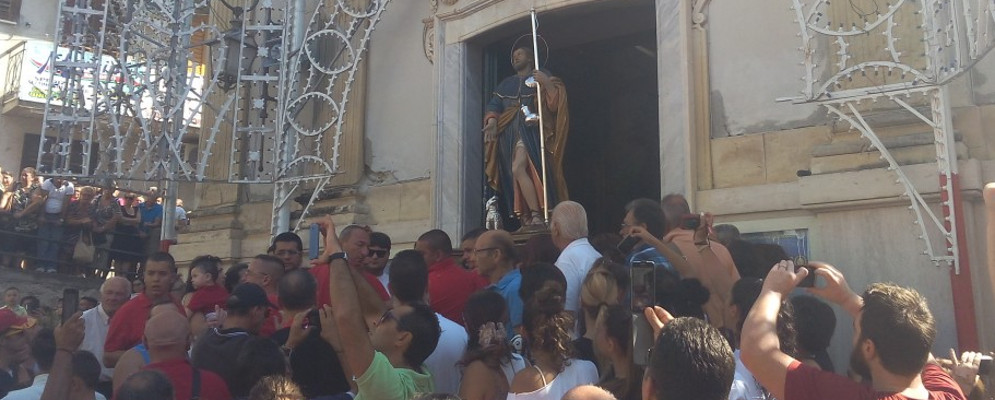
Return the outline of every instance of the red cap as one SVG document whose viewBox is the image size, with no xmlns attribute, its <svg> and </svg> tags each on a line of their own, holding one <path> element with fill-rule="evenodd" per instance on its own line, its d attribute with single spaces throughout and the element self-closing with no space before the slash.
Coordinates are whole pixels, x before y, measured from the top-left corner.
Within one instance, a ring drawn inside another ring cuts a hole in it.
<svg viewBox="0 0 995 400">
<path fill-rule="evenodd" d="M 0 334 L 13 333 L 9 330 L 19 330 L 17 331 L 28 329 L 34 326 L 36 322 L 36 319 L 19 316 L 12 310 L 8 308 L 0 308 Z"/>
</svg>

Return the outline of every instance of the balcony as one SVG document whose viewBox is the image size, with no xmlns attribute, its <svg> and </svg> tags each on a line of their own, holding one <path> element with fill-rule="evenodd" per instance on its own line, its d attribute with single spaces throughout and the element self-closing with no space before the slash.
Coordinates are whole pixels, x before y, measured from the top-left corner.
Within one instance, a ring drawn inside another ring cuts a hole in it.
<svg viewBox="0 0 995 400">
<path fill-rule="evenodd" d="M 35 74 L 31 57 L 26 57 L 29 52 L 29 47 L 43 47 L 45 42 L 33 42 L 21 41 L 0 54 L 0 67 L 6 71 L 3 77 L 3 85 L 0 94 L 0 111 L 5 115 L 11 115 L 33 117 L 43 116 L 45 103 L 45 91 L 36 89 L 36 83 L 40 83 L 36 78 L 48 73 L 47 69 Z M 47 83 L 48 77 L 43 80 Z"/>
</svg>

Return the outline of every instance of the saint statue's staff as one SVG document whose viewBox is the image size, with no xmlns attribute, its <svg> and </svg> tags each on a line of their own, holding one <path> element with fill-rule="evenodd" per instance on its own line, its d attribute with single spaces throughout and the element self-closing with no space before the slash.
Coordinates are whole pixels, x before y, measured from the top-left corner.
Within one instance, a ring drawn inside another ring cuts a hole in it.
<svg viewBox="0 0 995 400">
<path fill-rule="evenodd" d="M 548 228 L 550 221 L 550 207 L 548 201 L 548 188 L 547 171 L 544 128 L 543 109 L 542 89 L 536 79 L 532 78 L 533 85 L 536 89 L 539 121 L 539 133 L 541 160 L 542 180 L 545 183 L 542 185 L 543 193 L 543 211 L 545 224 Z M 540 67 L 538 47 L 537 22 L 537 17 L 535 8 L 531 8 L 531 22 L 532 32 L 534 68 L 538 71 Z"/>
</svg>

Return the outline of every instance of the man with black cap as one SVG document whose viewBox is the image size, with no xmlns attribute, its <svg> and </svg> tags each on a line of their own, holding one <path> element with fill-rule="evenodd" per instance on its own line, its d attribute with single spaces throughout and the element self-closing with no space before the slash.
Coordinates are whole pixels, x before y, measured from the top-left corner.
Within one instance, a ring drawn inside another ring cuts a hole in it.
<svg viewBox="0 0 995 400">
<path fill-rule="evenodd" d="M 234 381 L 235 369 L 234 361 L 240 353 L 243 345 L 253 336 L 258 336 L 264 322 L 269 316 L 271 308 L 275 308 L 268 299 L 265 291 L 258 285 L 251 283 L 246 283 L 236 286 L 226 303 L 227 314 L 220 328 L 210 329 L 198 339 L 192 350 L 192 362 L 195 367 L 215 372 L 223 378 L 228 385 L 232 385 Z"/>
<path fill-rule="evenodd" d="M 0 399 L 17 387 L 19 381 L 31 381 L 24 364 L 30 357 L 29 337 L 26 331 L 36 325 L 36 319 L 20 316 L 8 308 L 0 308 Z"/>
</svg>

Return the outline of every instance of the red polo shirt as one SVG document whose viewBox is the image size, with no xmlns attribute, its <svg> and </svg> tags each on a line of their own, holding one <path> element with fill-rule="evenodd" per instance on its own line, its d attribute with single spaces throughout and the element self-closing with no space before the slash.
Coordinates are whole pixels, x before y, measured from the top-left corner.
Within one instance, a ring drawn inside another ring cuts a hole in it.
<svg viewBox="0 0 995 400">
<path fill-rule="evenodd" d="M 108 352 L 125 351 L 140 343 L 143 337 L 145 324 L 149 318 L 153 303 L 144 293 L 140 293 L 120 307 L 110 320 L 104 351 Z M 179 312 L 185 314 L 184 307 L 178 303 L 175 303 Z"/>
<path fill-rule="evenodd" d="M 193 398 L 192 388 L 193 370 L 189 361 L 185 359 L 174 359 L 145 365 L 142 370 L 153 370 L 161 372 L 167 376 L 174 388 L 174 398 L 179 399 L 189 399 Z M 203 369 L 198 369 L 201 380 L 199 399 L 204 400 L 231 400 L 232 396 L 224 380 L 216 373 Z"/>
<path fill-rule="evenodd" d="M 446 257 L 429 267 L 428 286 L 431 308 L 445 317 L 462 325 L 463 321 L 462 313 L 469 296 L 475 292 L 488 286 L 489 282 L 480 275 L 462 268 L 450 257 Z"/>
<path fill-rule="evenodd" d="M 263 326 L 260 329 L 259 335 L 268 338 L 273 335 L 277 329 L 277 320 L 280 318 L 279 301 L 277 294 L 267 294 L 267 297 L 271 304 L 275 306 L 270 308 L 270 316 L 264 320 Z"/>
<path fill-rule="evenodd" d="M 315 278 L 317 282 L 317 288 L 316 299 L 317 307 L 322 307 L 325 305 L 330 305 L 330 291 L 329 287 L 330 271 L 330 264 L 320 264 L 308 270 Z M 384 302 L 388 301 L 391 298 L 379 280 L 374 276 L 364 271 L 359 271 L 365 280 L 370 284 Z"/>
</svg>

